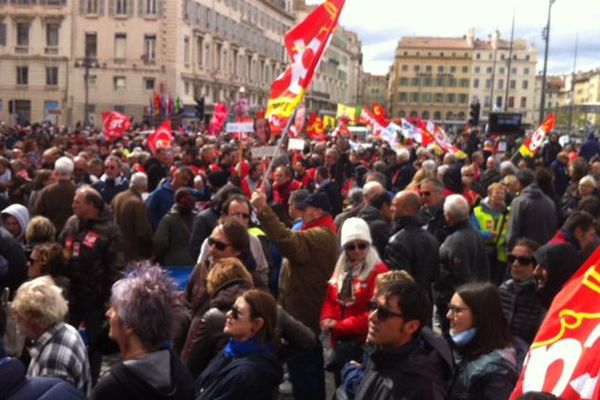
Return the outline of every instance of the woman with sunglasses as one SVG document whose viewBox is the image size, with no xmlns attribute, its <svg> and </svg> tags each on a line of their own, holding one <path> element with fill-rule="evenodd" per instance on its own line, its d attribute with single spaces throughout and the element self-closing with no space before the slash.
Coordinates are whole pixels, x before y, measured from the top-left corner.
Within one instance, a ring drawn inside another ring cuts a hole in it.
<svg viewBox="0 0 600 400">
<path fill-rule="evenodd" d="M 226 346 L 226 336 L 223 331 L 226 321 L 226 314 L 233 306 L 237 298 L 249 290 L 254 288 L 253 278 L 242 263 L 237 258 L 224 258 L 215 262 L 207 275 L 207 290 L 210 296 L 209 308 L 198 321 L 190 335 L 193 339 L 186 342 L 186 346 L 182 349 L 181 356 L 184 363 L 192 373 L 192 376 L 197 377 L 206 367 L 213 358 Z M 281 338 L 285 341 L 285 346 L 276 346 L 276 352 L 279 359 L 286 358 L 294 354 L 314 347 L 316 343 L 315 335 L 311 330 L 285 312 L 282 308 L 278 306 L 277 323 Z"/>
<path fill-rule="evenodd" d="M 531 344 L 546 313 L 546 309 L 542 304 L 537 293 L 537 285 L 534 273 L 536 262 L 534 255 L 539 246 L 536 242 L 530 239 L 519 239 L 507 257 L 511 278 L 502 283 L 499 288 L 503 311 L 510 327 L 511 332 L 514 337 L 518 337 Z"/>
<path fill-rule="evenodd" d="M 373 247 L 369 227 L 363 219 L 354 217 L 346 220 L 342 226 L 341 237 L 342 252 L 338 259 L 332 276 L 328 283 L 327 292 L 321 314 L 320 323 L 322 332 L 327 335 L 331 335 L 331 344 L 334 349 L 332 358 L 326 366 L 327 370 L 334 373 L 337 387 L 340 382 L 340 372 L 344 365 L 351 360 L 360 361 L 362 357 L 362 345 L 366 337 L 368 328 L 368 302 L 374 296 L 376 276 L 389 270 L 380 259 L 377 250 Z"/>
<path fill-rule="evenodd" d="M 469 283 L 459 287 L 451 299 L 446 317 L 449 321 L 451 342 L 453 349 L 455 365 L 455 373 L 451 383 L 448 398 L 452 400 L 479 399 L 508 399 L 518 378 L 517 352 L 513 346 L 509 327 L 502 311 L 501 301 L 496 287 L 490 283 Z"/>
<path fill-rule="evenodd" d="M 239 296 L 227 315 L 224 331 L 229 337 L 229 342 L 223 351 L 212 361 L 195 382 L 196 400 L 215 399 L 237 399 L 270 400 L 274 398 L 274 393 L 283 376 L 282 367 L 273 354 L 273 344 L 276 337 L 277 311 L 276 302 L 270 294 L 262 290 L 252 289 Z"/>
</svg>

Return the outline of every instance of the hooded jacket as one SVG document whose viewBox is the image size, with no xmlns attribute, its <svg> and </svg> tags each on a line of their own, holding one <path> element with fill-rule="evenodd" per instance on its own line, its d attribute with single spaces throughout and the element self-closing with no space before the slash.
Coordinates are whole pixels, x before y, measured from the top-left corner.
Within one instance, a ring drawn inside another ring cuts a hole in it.
<svg viewBox="0 0 600 400">
<path fill-rule="evenodd" d="M 541 244 L 545 243 L 552 238 L 557 229 L 557 212 L 553 201 L 541 191 L 542 190 L 534 183 L 526 187 L 517 198 L 514 199 L 511 205 L 511 209 L 507 239 L 507 248 L 511 249 L 519 238 L 527 238 L 532 239 Z"/>
<path fill-rule="evenodd" d="M 424 327 L 413 341 L 397 349 L 384 349 L 378 346 L 366 345 L 365 359 L 362 366 L 348 364 L 343 373 L 343 389 L 350 398 L 355 393 L 355 400 L 361 400 L 374 399 L 383 400 L 404 399 L 408 400 L 415 399 L 441 400 L 446 398 L 446 389 L 453 373 L 453 367 L 451 351 L 446 341 L 440 336 L 434 333 L 430 328 Z M 343 395 L 339 389 L 337 399 L 345 399 Z"/>
<path fill-rule="evenodd" d="M 191 233 L 194 217 L 193 212 L 182 213 L 176 203 L 171 209 L 159 222 L 158 227 L 153 237 L 153 244 L 156 257 L 160 264 L 169 267 L 189 267 L 195 265 L 195 261 L 191 257 L 188 250 L 188 245 Z"/>
<path fill-rule="evenodd" d="M 538 295 L 544 307 L 548 308 L 557 293 L 561 290 L 563 286 L 578 269 L 581 265 L 583 261 L 580 254 L 572 244 L 552 244 L 550 243 L 540 247 L 535 253 L 534 256 L 537 262 L 547 270 L 547 280 L 543 287 L 538 287 Z"/>
<path fill-rule="evenodd" d="M 15 239 L 22 242 L 30 219 L 29 212 L 26 207 L 20 204 L 13 204 L 3 210 L 0 214 L 3 217 L 7 215 L 14 217 L 17 221 L 21 229 L 20 233 Z"/>
<path fill-rule="evenodd" d="M 136 360 L 120 362 L 112 367 L 109 375 L 100 381 L 92 393 L 92 400 L 146 400 L 150 399 L 159 400 L 190 400 L 194 398 L 193 382 L 192 377 L 176 355 L 167 350 L 161 350 L 149 354 L 145 357 Z"/>
<path fill-rule="evenodd" d="M 381 211 L 373 206 L 367 205 L 358 213 L 357 217 L 361 218 L 366 221 L 369 227 L 372 239 L 373 246 L 377 249 L 379 255 L 383 259 L 385 247 L 389 239 L 390 233 L 390 225 L 381 213 Z"/>
</svg>

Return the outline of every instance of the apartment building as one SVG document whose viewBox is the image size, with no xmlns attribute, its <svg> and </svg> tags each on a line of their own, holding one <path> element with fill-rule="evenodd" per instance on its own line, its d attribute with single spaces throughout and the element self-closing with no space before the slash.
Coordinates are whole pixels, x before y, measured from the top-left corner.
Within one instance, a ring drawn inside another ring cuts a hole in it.
<svg viewBox="0 0 600 400">
<path fill-rule="evenodd" d="M 60 123 L 65 122 L 64 115 L 65 105 L 68 101 L 69 72 L 70 72 L 72 25 L 71 10 L 72 0 L 22 0 L 18 1 L 0 0 L 0 120 L 17 122 L 49 120 Z"/>
<path fill-rule="evenodd" d="M 388 88 L 388 77 L 385 75 L 378 75 L 367 73 L 365 73 L 361 80 L 361 91 L 360 98 L 358 102 L 360 104 L 370 106 L 375 102 L 387 110 L 388 104 L 388 98 L 387 94 Z"/>
</svg>

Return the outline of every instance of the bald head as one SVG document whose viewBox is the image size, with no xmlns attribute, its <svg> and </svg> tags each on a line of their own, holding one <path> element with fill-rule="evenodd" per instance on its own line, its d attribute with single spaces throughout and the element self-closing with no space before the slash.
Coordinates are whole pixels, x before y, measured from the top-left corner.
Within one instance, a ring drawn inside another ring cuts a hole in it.
<svg viewBox="0 0 600 400">
<path fill-rule="evenodd" d="M 419 211 L 421 204 L 420 198 L 418 194 L 413 191 L 405 190 L 397 193 L 393 200 L 392 206 L 393 218 L 396 219 L 401 217 L 410 216 L 415 216 Z"/>
</svg>

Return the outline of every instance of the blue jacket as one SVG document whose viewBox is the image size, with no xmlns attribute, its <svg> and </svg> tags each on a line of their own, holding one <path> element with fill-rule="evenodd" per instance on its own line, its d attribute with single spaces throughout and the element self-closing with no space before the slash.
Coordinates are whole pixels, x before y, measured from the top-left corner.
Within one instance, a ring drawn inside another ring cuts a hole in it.
<svg viewBox="0 0 600 400">
<path fill-rule="evenodd" d="M 589 162 L 591 158 L 596 155 L 600 154 L 600 145 L 597 138 L 595 137 L 593 132 L 589 134 L 589 135 L 586 141 L 582 145 L 579 151 L 579 156 L 583 157 Z"/>
<path fill-rule="evenodd" d="M 126 190 L 129 188 L 129 181 L 124 176 L 120 176 L 115 179 L 109 179 L 104 176 L 97 181 L 91 186 L 98 191 L 101 195 L 103 199 L 106 204 L 110 204 L 112 200 L 117 194 Z"/>
<path fill-rule="evenodd" d="M 54 399 L 69 400 L 83 400 L 85 398 L 74 386 L 67 382 L 57 378 L 26 378 L 25 374 L 26 372 L 25 366 L 17 359 L 9 357 L 0 359 L 0 398 L 8 400 L 50 400 Z"/>
<path fill-rule="evenodd" d="M 158 187 L 152 192 L 150 194 L 147 203 L 151 221 L 151 222 L 155 230 L 164 215 L 166 215 L 173 205 L 175 192 L 171 185 L 171 181 L 167 181 L 162 185 Z"/>
</svg>

